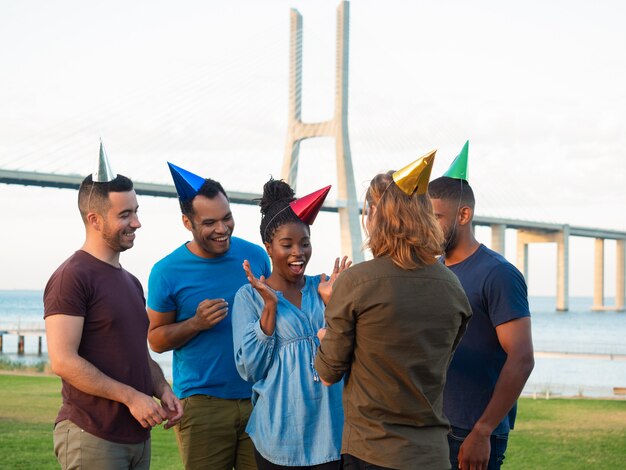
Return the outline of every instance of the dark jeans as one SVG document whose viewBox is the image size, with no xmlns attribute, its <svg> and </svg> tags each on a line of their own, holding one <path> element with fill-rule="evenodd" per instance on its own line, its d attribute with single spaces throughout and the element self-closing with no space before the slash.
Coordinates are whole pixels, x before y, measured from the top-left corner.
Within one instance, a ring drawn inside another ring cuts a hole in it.
<svg viewBox="0 0 626 470">
<path fill-rule="evenodd" d="M 393 470 L 386 467 L 378 466 L 364 461 L 360 459 L 349 454 L 342 454 L 343 470 Z"/>
<path fill-rule="evenodd" d="M 262 456 L 258 452 L 255 448 L 255 459 L 257 464 L 258 470 L 327 470 L 341 470 L 341 462 L 340 460 L 328 462 L 323 464 L 316 465 L 310 466 L 283 466 L 274 464 L 268 461 Z"/>
<path fill-rule="evenodd" d="M 499 470 L 503 463 L 508 442 L 508 433 L 498 435 L 492 435 L 490 441 L 491 449 L 490 458 L 487 470 Z M 458 470 L 458 455 L 460 448 L 470 431 L 452 426 L 451 431 L 448 435 L 448 439 L 450 451 L 450 461 L 453 470 Z"/>
</svg>

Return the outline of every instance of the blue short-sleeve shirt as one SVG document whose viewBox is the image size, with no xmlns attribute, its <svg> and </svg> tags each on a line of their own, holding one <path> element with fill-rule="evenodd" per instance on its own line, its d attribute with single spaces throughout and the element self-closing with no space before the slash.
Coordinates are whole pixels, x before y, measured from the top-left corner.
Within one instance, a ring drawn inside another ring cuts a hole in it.
<svg viewBox="0 0 626 470">
<path fill-rule="evenodd" d="M 268 256 L 261 247 L 232 236 L 230 249 L 222 256 L 215 258 L 203 258 L 191 253 L 185 243 L 153 266 L 148 285 L 148 307 L 157 312 L 176 312 L 176 323 L 194 316 L 199 303 L 206 299 L 224 298 L 229 304 L 229 312 L 225 319 L 212 328 L 200 333 L 173 352 L 173 370 L 174 392 L 180 399 L 197 394 L 209 395 L 227 399 L 251 398 L 251 386 L 239 376 L 234 362 L 231 317 L 235 294 L 240 287 L 248 283 L 242 264 L 244 259 L 249 260 L 253 274 L 269 276 L 271 270 Z"/>
<path fill-rule="evenodd" d="M 497 326 L 515 319 L 530 316 L 527 294 L 527 287 L 522 274 L 500 254 L 481 245 L 476 252 L 461 262 L 448 267 L 457 275 L 469 300 L 473 313 L 466 332 L 455 353 L 449 368 L 444 393 L 444 412 L 452 425 L 461 428 L 471 430 L 482 414 L 490 400 L 497 381 L 507 356 L 500 344 L 496 332 Z M 516 414 L 516 405 L 496 428 L 493 433 L 500 434 L 506 433 L 513 428 Z"/>
</svg>

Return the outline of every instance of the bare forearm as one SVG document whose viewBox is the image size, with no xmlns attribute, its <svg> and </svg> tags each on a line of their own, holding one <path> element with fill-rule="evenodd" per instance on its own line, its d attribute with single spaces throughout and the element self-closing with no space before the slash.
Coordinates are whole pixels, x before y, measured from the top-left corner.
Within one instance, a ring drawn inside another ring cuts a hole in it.
<svg viewBox="0 0 626 470">
<path fill-rule="evenodd" d="M 511 409 L 519 397 L 528 378 L 534 366 L 534 361 L 532 353 L 517 358 L 509 356 L 503 367 L 495 387 L 493 395 L 481 417 L 473 428 L 480 430 L 481 434 L 491 434 L 496 427 L 501 422 Z"/>
<path fill-rule="evenodd" d="M 76 388 L 87 394 L 107 399 L 128 405 L 133 395 L 141 393 L 129 386 L 111 378 L 103 373 L 96 367 L 78 355 L 70 358 L 64 358 L 60 364 L 53 364 L 53 371 L 63 379 Z"/>
<path fill-rule="evenodd" d="M 148 335 L 149 344 L 153 351 L 160 353 L 178 348 L 183 346 L 198 334 L 202 330 L 195 325 L 194 316 L 184 321 L 172 323 L 160 326 L 151 330 Z"/>
<path fill-rule="evenodd" d="M 154 360 L 150 359 L 149 362 L 154 392 L 156 397 L 160 399 L 162 395 L 165 388 L 170 388 L 169 384 L 166 379 L 160 366 Z"/>
</svg>

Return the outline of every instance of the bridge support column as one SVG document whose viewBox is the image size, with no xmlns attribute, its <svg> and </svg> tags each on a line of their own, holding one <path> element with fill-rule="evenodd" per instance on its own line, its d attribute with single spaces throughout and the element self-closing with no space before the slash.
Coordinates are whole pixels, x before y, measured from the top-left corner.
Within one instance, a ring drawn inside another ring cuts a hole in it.
<svg viewBox="0 0 626 470">
<path fill-rule="evenodd" d="M 556 307 L 558 311 L 567 311 L 569 302 L 569 225 L 564 225 L 562 232 L 556 234 L 557 248 L 557 305 Z"/>
<path fill-rule="evenodd" d="M 518 269 L 523 275 L 527 283 L 528 283 L 529 274 L 528 269 L 528 243 L 525 236 L 526 234 L 519 230 L 518 229 L 517 236 L 517 260 L 516 265 Z"/>
<path fill-rule="evenodd" d="M 491 227 L 491 241 L 492 249 L 497 252 L 503 256 L 505 255 L 505 235 L 506 225 L 502 224 L 492 224 Z"/>
<path fill-rule="evenodd" d="M 592 310 L 604 310 L 604 239 L 600 238 L 595 238 L 594 261 L 594 293 Z"/>
<path fill-rule="evenodd" d="M 625 299 L 626 285 L 625 281 L 626 267 L 626 239 L 618 239 L 616 242 L 616 282 L 615 305 L 616 311 L 625 311 Z"/>
<path fill-rule="evenodd" d="M 528 245 L 531 243 L 557 243 L 557 262 L 556 309 L 559 311 L 568 311 L 569 294 L 568 292 L 569 284 L 568 280 L 569 268 L 569 236 L 570 230 L 568 225 L 564 225 L 560 232 L 546 232 L 526 230 L 518 230 L 517 235 L 517 267 L 524 275 L 528 284 Z"/>
<path fill-rule="evenodd" d="M 336 146 L 337 184 L 341 240 L 341 254 L 350 256 L 355 263 L 363 260 L 360 220 L 351 157 L 348 132 L 348 83 L 349 41 L 349 2 L 342 1 L 337 11 L 335 108 L 333 118 L 327 121 L 315 123 L 303 123 L 301 117 L 302 89 L 302 16 L 296 9 L 291 9 L 288 122 L 287 141 L 281 176 L 295 189 L 297 177 L 300 143 L 303 139 L 326 136 L 334 137 Z"/>
</svg>

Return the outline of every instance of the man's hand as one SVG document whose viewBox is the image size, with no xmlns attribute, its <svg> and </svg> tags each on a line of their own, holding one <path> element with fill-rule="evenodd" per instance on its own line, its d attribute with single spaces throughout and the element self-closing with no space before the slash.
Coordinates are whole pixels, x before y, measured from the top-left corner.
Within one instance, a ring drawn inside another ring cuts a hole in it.
<svg viewBox="0 0 626 470">
<path fill-rule="evenodd" d="M 486 470 L 489 462 L 491 449 L 490 438 L 490 433 L 479 432 L 475 427 L 466 438 L 460 448 L 458 456 L 459 468 L 462 470 Z"/>
<path fill-rule="evenodd" d="M 161 401 L 161 405 L 167 416 L 166 421 L 164 425 L 164 429 L 168 429 L 177 424 L 181 419 L 183 415 L 183 411 L 182 404 L 169 387 L 167 387 L 163 392 L 160 398 Z"/>
<path fill-rule="evenodd" d="M 168 418 L 166 411 L 151 397 L 138 391 L 134 390 L 128 400 L 125 404 L 129 409 L 134 418 L 140 423 L 142 427 L 149 429 L 161 423 Z"/>
<path fill-rule="evenodd" d="M 225 318 L 228 313 L 228 303 L 223 299 L 208 299 L 201 301 L 197 308 L 196 313 L 193 319 L 194 327 L 199 331 L 211 329 Z"/>
</svg>

